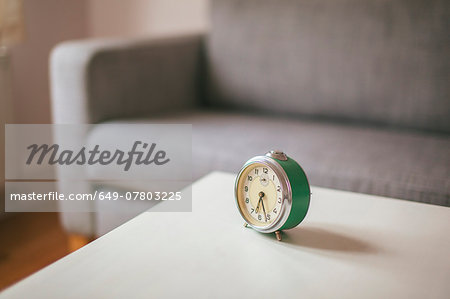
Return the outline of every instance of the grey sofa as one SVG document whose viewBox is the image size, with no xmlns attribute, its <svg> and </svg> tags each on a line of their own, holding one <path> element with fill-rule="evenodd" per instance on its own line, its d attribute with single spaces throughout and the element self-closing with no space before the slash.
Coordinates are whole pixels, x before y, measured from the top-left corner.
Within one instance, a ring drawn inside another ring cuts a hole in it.
<svg viewBox="0 0 450 299">
<path fill-rule="evenodd" d="M 279 147 L 300 162 L 313 185 L 379 195 L 446 206 L 450 206 L 450 68 L 449 1 L 433 0 L 297 0 L 213 0 L 211 4 L 211 30 L 205 34 L 164 39 L 71 41 L 58 45 L 51 57 L 51 82 L 54 123 L 145 122 L 193 123 L 193 154 L 195 179 L 213 170 L 237 171 L 246 159 Z M 88 235 L 99 235 L 123 221 L 118 215 L 63 214 L 63 222 L 67 230 Z"/>
</svg>

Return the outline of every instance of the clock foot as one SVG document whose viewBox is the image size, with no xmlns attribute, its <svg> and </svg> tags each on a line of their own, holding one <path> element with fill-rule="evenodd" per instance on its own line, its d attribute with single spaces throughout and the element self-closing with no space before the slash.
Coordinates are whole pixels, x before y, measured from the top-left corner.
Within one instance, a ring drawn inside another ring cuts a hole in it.
<svg viewBox="0 0 450 299">
<path fill-rule="evenodd" d="M 248 224 L 245 222 L 243 226 L 246 227 L 248 227 Z"/>
<path fill-rule="evenodd" d="M 275 234 L 278 241 L 282 241 L 281 231 L 276 231 Z"/>
</svg>

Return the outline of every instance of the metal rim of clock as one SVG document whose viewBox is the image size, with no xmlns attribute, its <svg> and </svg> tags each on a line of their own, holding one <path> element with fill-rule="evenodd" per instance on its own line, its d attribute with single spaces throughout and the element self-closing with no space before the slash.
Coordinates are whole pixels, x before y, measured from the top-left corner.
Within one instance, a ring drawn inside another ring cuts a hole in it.
<svg viewBox="0 0 450 299">
<path fill-rule="evenodd" d="M 235 184 L 235 197 L 237 206 L 240 213 L 243 218 L 249 226 L 256 230 L 260 232 L 267 233 L 271 233 L 279 230 L 284 224 L 288 218 L 292 207 L 292 191 L 290 183 L 287 175 L 281 165 L 277 163 L 274 159 L 268 156 L 257 156 L 247 161 L 238 173 Z M 259 163 L 267 166 L 271 168 L 279 178 L 282 191 L 282 207 L 279 215 L 276 220 L 272 223 L 266 226 L 255 226 L 248 222 L 245 215 L 243 213 L 239 204 L 238 189 L 240 178 L 243 173 L 250 165 L 255 163 Z"/>
</svg>

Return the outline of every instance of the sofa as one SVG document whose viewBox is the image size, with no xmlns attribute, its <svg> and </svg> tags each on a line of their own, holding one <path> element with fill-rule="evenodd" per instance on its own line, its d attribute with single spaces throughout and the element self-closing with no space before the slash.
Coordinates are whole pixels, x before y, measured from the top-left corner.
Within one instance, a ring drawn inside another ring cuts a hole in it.
<svg viewBox="0 0 450 299">
<path fill-rule="evenodd" d="M 214 170 L 237 172 L 246 159 L 273 149 L 282 149 L 302 165 L 312 185 L 378 195 L 450 207 L 450 38 L 448 24 L 450 17 L 450 1 L 440 0 L 212 0 L 210 4 L 210 29 L 205 33 L 174 37 L 139 39 L 99 39 L 63 42 L 51 54 L 51 82 L 53 123 L 189 123 L 193 125 L 193 174 L 194 180 Z M 126 220 L 119 215 L 104 215 L 89 213 L 62 213 L 62 221 L 67 231 L 92 236 L 100 235 Z M 85 184 L 79 188 L 93 189 Z"/>
</svg>

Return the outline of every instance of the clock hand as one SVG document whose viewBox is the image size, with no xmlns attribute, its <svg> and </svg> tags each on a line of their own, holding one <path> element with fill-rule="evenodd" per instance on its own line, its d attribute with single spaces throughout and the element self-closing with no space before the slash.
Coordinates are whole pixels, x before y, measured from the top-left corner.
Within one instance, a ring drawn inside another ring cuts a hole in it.
<svg viewBox="0 0 450 299">
<path fill-rule="evenodd" d="M 261 197 L 261 202 L 263 211 L 264 213 L 266 223 L 267 221 L 267 217 L 265 209 L 264 204 L 262 200 L 262 199 Z"/>
<path fill-rule="evenodd" d="M 261 197 L 258 201 L 257 208 L 256 206 L 255 212 L 258 213 L 259 209 L 260 201 L 261 203 Z"/>
<path fill-rule="evenodd" d="M 259 197 L 260 197 L 258 202 L 257 207 L 255 210 L 258 215 L 258 213 L 260 204 L 262 204 L 263 205 L 263 201 L 263 197 L 265 196 L 264 192 L 260 191 L 262 192 L 259 192 Z M 265 214 L 265 210 L 264 210 L 264 214 Z M 263 207 L 263 209 L 264 209 L 264 205 Z"/>
<path fill-rule="evenodd" d="M 259 194 L 260 198 L 259 198 L 257 206 L 255 210 L 256 213 L 258 213 L 259 209 L 260 201 L 261 203 L 262 198 L 261 194 L 263 194 L 263 192 L 260 192 Z"/>
</svg>

